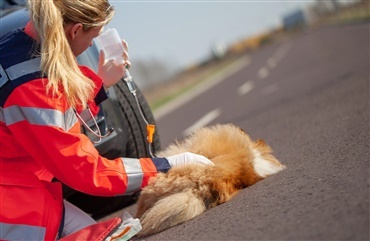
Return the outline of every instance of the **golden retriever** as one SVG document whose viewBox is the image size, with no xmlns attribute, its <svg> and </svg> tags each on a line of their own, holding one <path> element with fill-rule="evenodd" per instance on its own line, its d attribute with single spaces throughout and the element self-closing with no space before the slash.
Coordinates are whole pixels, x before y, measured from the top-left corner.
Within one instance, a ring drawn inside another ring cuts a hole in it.
<svg viewBox="0 0 370 241">
<path fill-rule="evenodd" d="M 262 140 L 253 141 L 242 129 L 231 124 L 221 124 L 213 126 L 202 128 L 186 138 L 183 142 L 170 145 L 167 149 L 158 154 L 158 156 L 169 156 L 185 152 L 191 152 L 205 156 L 213 162 L 215 166 L 206 166 L 194 164 L 173 167 L 166 173 L 160 173 L 155 177 L 150 179 L 149 184 L 142 190 L 138 202 L 137 217 L 141 220 L 142 229 L 138 235 L 150 235 L 164 230 L 193 218 L 211 208 L 228 201 L 240 190 L 254 184 L 269 175 L 279 172 L 286 168 L 272 154 L 272 149 Z"/>
</svg>

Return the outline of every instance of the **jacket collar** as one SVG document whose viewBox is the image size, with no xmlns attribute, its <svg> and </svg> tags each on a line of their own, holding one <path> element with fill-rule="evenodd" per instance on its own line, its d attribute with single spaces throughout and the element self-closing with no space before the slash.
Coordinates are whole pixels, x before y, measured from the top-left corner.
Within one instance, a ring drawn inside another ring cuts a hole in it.
<svg viewBox="0 0 370 241">
<path fill-rule="evenodd" d="M 39 42 L 39 38 L 36 30 L 34 27 L 32 22 L 30 20 L 25 27 L 24 32 L 32 38 L 38 42 Z"/>
</svg>

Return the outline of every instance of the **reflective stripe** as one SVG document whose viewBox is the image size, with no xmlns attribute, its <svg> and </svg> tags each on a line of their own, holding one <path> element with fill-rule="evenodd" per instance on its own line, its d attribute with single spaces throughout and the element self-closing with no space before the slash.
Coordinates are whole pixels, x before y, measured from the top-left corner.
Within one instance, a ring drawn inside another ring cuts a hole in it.
<svg viewBox="0 0 370 241">
<path fill-rule="evenodd" d="M 16 79 L 25 75 L 39 71 L 40 71 L 40 68 L 41 58 L 37 58 L 29 60 L 17 64 L 10 67 L 5 70 L 9 77 L 11 81 L 12 80 Z"/>
<path fill-rule="evenodd" d="M 141 165 L 139 159 L 127 158 L 121 158 L 126 172 L 128 177 L 128 181 L 127 188 L 125 194 L 131 194 L 141 189 L 143 177 L 144 176 Z"/>
<path fill-rule="evenodd" d="M 5 120 L 3 112 L 3 108 L 1 106 L 0 108 L 0 122 L 6 123 L 5 122 Z"/>
<path fill-rule="evenodd" d="M 50 109 L 29 107 L 11 106 L 0 110 L 3 113 L 0 113 L 0 120 L 7 125 L 11 125 L 21 121 L 27 120 L 30 123 L 35 125 L 54 126 L 59 127 L 66 131 L 67 131 L 75 125 L 78 120 L 74 113 L 73 108 L 68 109 L 65 113 L 54 109 Z"/>
<path fill-rule="evenodd" d="M 0 222 L 0 240 L 10 240 L 14 241 L 27 240 L 35 240 L 40 241 L 45 239 L 46 228 L 45 227 L 41 227 L 28 225 L 15 224 L 11 224 Z"/>
<path fill-rule="evenodd" d="M 2 67 L 0 63 L 0 88 L 9 80 L 5 71 Z"/>
</svg>

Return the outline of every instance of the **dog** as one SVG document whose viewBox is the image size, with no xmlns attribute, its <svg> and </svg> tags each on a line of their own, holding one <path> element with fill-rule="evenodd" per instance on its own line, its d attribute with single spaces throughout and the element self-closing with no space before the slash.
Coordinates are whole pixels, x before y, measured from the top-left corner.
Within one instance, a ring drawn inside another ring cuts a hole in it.
<svg viewBox="0 0 370 241">
<path fill-rule="evenodd" d="M 212 161 L 215 165 L 206 165 L 192 164 L 172 167 L 167 173 L 161 173 L 150 179 L 148 185 L 143 189 L 137 202 L 137 218 L 141 220 L 142 229 L 137 236 L 152 235 L 191 219 L 201 214 L 207 210 L 230 200 L 240 190 L 254 184 L 272 174 L 279 172 L 286 168 L 272 154 L 272 149 L 262 140 L 252 141 L 248 134 L 238 127 L 232 124 L 219 124 L 213 126 L 200 128 L 180 143 L 175 143 L 156 155 L 161 156 L 169 156 L 185 152 L 190 152 L 203 155 Z"/>
</svg>

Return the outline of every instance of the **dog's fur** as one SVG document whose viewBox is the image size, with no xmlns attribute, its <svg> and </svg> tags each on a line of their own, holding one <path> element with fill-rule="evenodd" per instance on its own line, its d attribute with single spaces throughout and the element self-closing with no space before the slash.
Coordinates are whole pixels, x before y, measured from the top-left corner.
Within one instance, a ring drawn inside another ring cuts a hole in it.
<svg viewBox="0 0 370 241">
<path fill-rule="evenodd" d="M 272 149 L 262 140 L 253 141 L 243 130 L 231 124 L 225 124 L 199 129 L 181 143 L 173 144 L 157 156 L 169 156 L 185 152 L 190 152 L 203 155 L 211 160 L 215 165 L 209 165 L 205 166 L 196 164 L 173 167 L 166 173 L 160 173 L 155 178 L 151 178 L 147 187 L 142 190 L 138 203 L 137 217 L 139 217 L 143 228 L 138 235 L 147 235 L 156 233 L 191 219 L 209 209 L 230 200 L 238 191 L 253 184 L 269 175 L 279 172 L 286 168 L 272 154 Z"/>
</svg>

